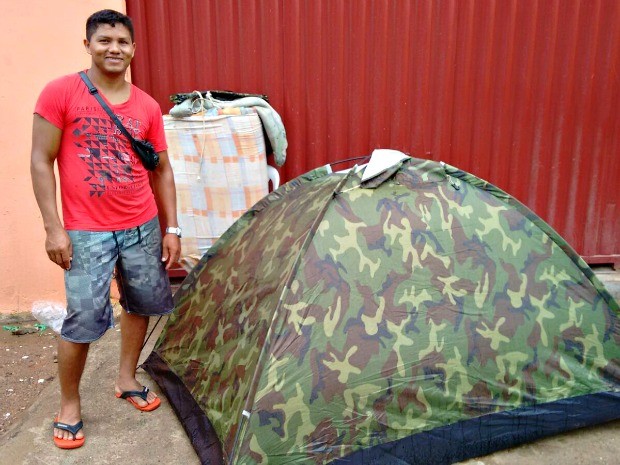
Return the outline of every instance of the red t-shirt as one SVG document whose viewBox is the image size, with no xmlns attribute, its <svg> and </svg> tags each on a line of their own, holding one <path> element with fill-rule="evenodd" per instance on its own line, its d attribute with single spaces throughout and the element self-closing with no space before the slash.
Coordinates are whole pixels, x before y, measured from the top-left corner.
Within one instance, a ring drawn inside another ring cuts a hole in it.
<svg viewBox="0 0 620 465">
<path fill-rule="evenodd" d="M 64 227 L 68 230 L 109 231 L 131 228 L 140 225 L 156 216 L 157 208 L 149 182 L 148 172 L 132 149 L 130 144 L 89 90 L 76 72 L 52 81 L 43 90 L 36 104 L 35 112 L 63 131 L 57 161 L 59 170 Z M 167 149 L 161 111 L 155 100 L 135 86 L 131 84 L 130 98 L 124 103 L 115 106 L 106 101 L 134 138 L 151 141 L 158 153 Z"/>
</svg>

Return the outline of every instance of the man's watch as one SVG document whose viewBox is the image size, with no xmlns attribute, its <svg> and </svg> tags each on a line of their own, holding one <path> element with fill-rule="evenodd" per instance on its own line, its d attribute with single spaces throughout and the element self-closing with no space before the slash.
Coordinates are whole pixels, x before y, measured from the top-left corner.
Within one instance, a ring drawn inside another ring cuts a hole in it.
<svg viewBox="0 0 620 465">
<path fill-rule="evenodd" d="M 182 232 L 181 228 L 177 227 L 167 227 L 165 231 L 167 235 L 168 234 L 176 234 L 180 239 L 182 236 Z"/>
</svg>

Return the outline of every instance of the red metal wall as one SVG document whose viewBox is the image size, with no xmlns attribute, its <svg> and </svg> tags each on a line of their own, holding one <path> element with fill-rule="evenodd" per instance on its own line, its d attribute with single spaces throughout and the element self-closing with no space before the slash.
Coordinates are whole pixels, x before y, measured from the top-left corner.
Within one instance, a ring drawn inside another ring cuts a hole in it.
<svg viewBox="0 0 620 465">
<path fill-rule="evenodd" d="M 368 154 L 376 147 L 399 149 L 415 157 L 442 160 L 494 183 L 527 205 L 549 223 L 590 262 L 620 262 L 620 2 L 616 0 L 458 0 L 426 1 L 388 0 L 127 0 L 127 10 L 135 22 L 138 51 L 132 67 L 134 82 L 155 97 L 166 112 L 171 106 L 169 94 L 211 88 L 266 94 L 285 122 L 289 144 L 288 159 L 281 172 L 285 181 L 321 164 Z"/>
</svg>

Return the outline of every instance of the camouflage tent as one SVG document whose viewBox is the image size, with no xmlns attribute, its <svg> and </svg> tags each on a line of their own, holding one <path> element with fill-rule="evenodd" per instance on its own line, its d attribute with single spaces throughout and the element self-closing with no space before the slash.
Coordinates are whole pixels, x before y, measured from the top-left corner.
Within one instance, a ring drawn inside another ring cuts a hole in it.
<svg viewBox="0 0 620 465">
<path fill-rule="evenodd" d="M 620 308 L 581 259 L 552 229 L 512 197 L 476 177 L 445 164 L 405 157 L 370 180 L 362 180 L 361 169 L 337 174 L 323 167 L 293 180 L 259 202 L 227 231 L 185 280 L 176 297 L 178 303 L 145 366 L 169 398 L 203 463 L 258 464 L 418 464 L 450 463 L 567 430 L 620 418 Z"/>
</svg>

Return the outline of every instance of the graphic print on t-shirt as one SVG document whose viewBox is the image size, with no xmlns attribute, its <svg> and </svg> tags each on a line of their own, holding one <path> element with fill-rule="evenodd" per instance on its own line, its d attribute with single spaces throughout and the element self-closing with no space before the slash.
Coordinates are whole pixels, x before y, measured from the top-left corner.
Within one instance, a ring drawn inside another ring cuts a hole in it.
<svg viewBox="0 0 620 465">
<path fill-rule="evenodd" d="M 132 168 L 132 160 L 134 156 L 129 144 L 113 122 L 108 118 L 86 117 L 80 117 L 73 120 L 76 127 L 73 134 L 76 138 L 76 146 L 81 149 L 79 156 L 82 161 L 87 164 L 89 175 L 82 180 L 90 185 L 90 197 L 96 196 L 100 197 L 114 185 L 114 190 L 121 191 L 132 188 L 134 179 Z"/>
</svg>

